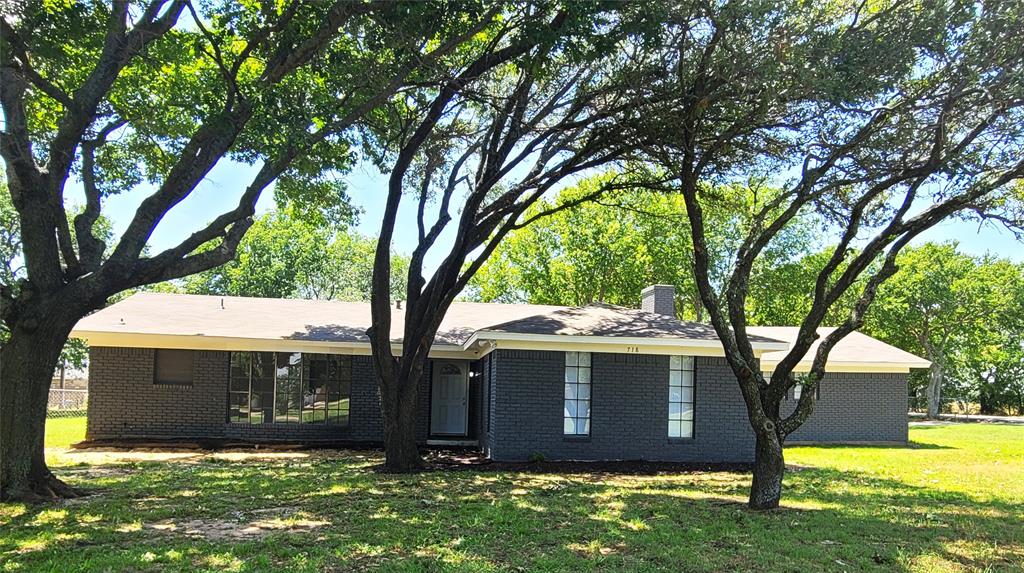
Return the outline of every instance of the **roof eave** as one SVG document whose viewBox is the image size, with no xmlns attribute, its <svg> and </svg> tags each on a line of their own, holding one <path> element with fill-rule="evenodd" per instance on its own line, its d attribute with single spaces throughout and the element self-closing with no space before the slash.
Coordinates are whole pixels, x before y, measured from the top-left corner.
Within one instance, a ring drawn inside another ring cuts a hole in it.
<svg viewBox="0 0 1024 573">
<path fill-rule="evenodd" d="M 914 369 L 924 369 L 930 367 L 930 362 L 917 360 L 911 361 L 878 362 L 856 361 L 834 361 L 830 360 L 826 362 L 825 373 L 908 373 Z M 770 360 L 762 358 L 761 363 L 762 371 L 771 372 L 778 364 L 780 360 Z M 793 368 L 794 372 L 810 372 L 812 361 L 801 361 Z"/>
<path fill-rule="evenodd" d="M 464 348 L 471 348 L 475 343 L 488 341 L 512 343 L 550 344 L 554 347 L 564 345 L 587 345 L 637 348 L 626 353 L 655 353 L 659 354 L 678 352 L 682 349 L 698 349 L 714 351 L 708 354 L 719 356 L 724 354 L 721 342 L 717 339 L 697 339 L 677 337 L 640 337 L 551 334 L 515 333 L 482 329 L 475 332 L 465 343 Z M 756 355 L 761 353 L 788 349 L 788 344 L 783 342 L 767 342 L 760 341 L 751 343 Z M 502 345 L 511 349 L 514 345 Z"/>
</svg>

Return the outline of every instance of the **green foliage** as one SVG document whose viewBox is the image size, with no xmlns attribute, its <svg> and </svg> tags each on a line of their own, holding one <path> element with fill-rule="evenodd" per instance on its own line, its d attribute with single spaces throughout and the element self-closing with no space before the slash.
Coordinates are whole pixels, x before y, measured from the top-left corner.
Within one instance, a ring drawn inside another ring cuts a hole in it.
<svg viewBox="0 0 1024 573">
<path fill-rule="evenodd" d="M 1013 374 L 1021 369 L 1021 353 L 1017 349 L 1024 334 L 1024 268 L 1005 260 L 992 257 L 972 257 L 958 251 L 956 243 L 928 244 L 903 251 L 898 260 L 899 271 L 881 287 L 868 315 L 866 329 L 870 334 L 906 350 L 925 356 L 944 371 L 944 391 L 950 398 L 973 402 L 981 400 L 991 403 L 994 395 L 1004 395 L 1002 406 L 1014 406 L 1013 387 L 1020 388 L 1021 379 Z M 991 386 L 996 383 L 1003 385 L 999 390 Z M 1006 392 L 1010 393 L 1008 405 Z"/>
<path fill-rule="evenodd" d="M 291 207 L 270 212 L 258 218 L 241 243 L 234 260 L 220 267 L 194 275 L 174 285 L 161 287 L 197 294 L 216 294 L 236 296 L 333 299 L 359 301 L 368 299 L 376 241 L 359 235 L 349 230 L 299 215 Z M 392 260 L 393 271 L 392 294 L 401 298 L 405 285 L 400 282 L 408 265 L 408 258 L 396 254 Z"/>
<path fill-rule="evenodd" d="M 980 328 L 972 331 L 970 337 L 958 337 L 949 357 L 951 382 L 953 387 L 952 398 L 978 404 L 982 414 L 1009 413 L 1024 416 L 1024 265 L 1014 264 L 1007 260 L 983 257 L 975 260 L 975 268 L 972 273 L 972 281 L 983 284 L 976 295 L 983 299 L 982 304 L 988 307 Z"/>
<path fill-rule="evenodd" d="M 510 233 L 472 280 L 473 297 L 483 301 L 522 302 L 545 304 L 583 305 L 596 301 L 625 306 L 638 306 L 643 287 L 656 283 L 677 284 L 681 298 L 689 294 L 687 278 L 689 242 L 679 197 L 645 192 L 622 192 L 602 199 L 601 204 L 587 203 L 544 218 L 521 230 Z M 559 204 L 593 192 L 602 182 L 599 177 L 562 192 L 554 202 L 542 202 L 534 206 L 530 214 L 548 210 Z"/>
<path fill-rule="evenodd" d="M 751 275 L 747 314 L 750 325 L 785 326 L 799 325 L 811 309 L 813 289 L 820 273 L 834 252 L 830 248 L 788 260 L 758 260 Z M 836 326 L 848 317 L 862 289 L 864 281 L 862 277 L 837 301 L 829 307 L 822 326 Z M 837 269 L 841 272 L 845 270 L 849 259 Z"/>
<path fill-rule="evenodd" d="M 641 289 L 653 284 L 676 285 L 677 311 L 682 318 L 699 319 L 703 316 L 692 273 L 692 241 L 682 195 L 650 191 L 626 190 L 606 194 L 596 202 L 590 202 L 555 213 L 509 235 L 471 281 L 470 297 L 483 301 L 526 302 L 541 304 L 582 305 L 597 301 L 629 307 L 639 307 Z M 752 191 L 749 187 L 721 187 L 706 200 L 705 211 L 709 248 L 714 264 L 712 281 L 719 285 L 728 271 L 727 265 L 743 231 L 750 223 Z M 772 268 L 809 249 L 813 239 L 811 219 L 801 219 L 786 229 L 768 249 L 765 259 Z M 530 213 L 544 211 L 595 191 L 610 175 L 587 179 L 574 187 L 562 191 L 556 200 L 537 204 Z"/>
</svg>

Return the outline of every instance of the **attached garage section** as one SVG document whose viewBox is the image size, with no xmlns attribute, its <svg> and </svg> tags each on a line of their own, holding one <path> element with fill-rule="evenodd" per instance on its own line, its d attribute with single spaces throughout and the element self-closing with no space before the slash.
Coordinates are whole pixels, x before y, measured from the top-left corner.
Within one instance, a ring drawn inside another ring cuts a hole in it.
<svg viewBox="0 0 1024 573">
<path fill-rule="evenodd" d="M 858 332 L 853 332 L 841 340 L 830 352 L 824 376 L 816 393 L 813 413 L 798 430 L 788 437 L 787 443 L 905 443 L 908 438 L 908 378 L 911 370 L 930 367 L 928 361 Z M 750 327 L 751 333 L 793 343 L 797 337 L 798 327 Z M 761 358 L 762 370 L 768 375 L 789 351 L 767 352 Z M 807 372 L 817 351 L 817 341 L 795 369 L 796 373 Z M 792 389 L 782 407 L 782 414 L 790 414 L 796 406 L 796 398 Z M 832 332 L 833 328 L 823 327 L 818 329 L 819 341 Z"/>
<path fill-rule="evenodd" d="M 812 415 L 798 430 L 789 436 L 787 443 L 811 442 L 820 443 L 905 443 L 908 438 L 908 396 L 907 373 L 827 373 L 820 384 Z M 791 394 L 783 406 L 783 412 L 787 414 L 794 409 L 796 401 Z"/>
</svg>

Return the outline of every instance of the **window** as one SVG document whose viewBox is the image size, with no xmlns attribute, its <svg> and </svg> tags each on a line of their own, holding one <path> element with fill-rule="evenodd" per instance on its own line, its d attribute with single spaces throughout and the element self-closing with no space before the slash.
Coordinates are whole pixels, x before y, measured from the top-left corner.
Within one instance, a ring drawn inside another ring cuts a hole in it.
<svg viewBox="0 0 1024 573">
<path fill-rule="evenodd" d="M 230 357 L 229 402 L 229 422 L 244 423 L 249 423 L 250 387 L 250 375 L 251 353 L 245 352 L 233 352 Z"/>
<path fill-rule="evenodd" d="M 232 352 L 230 360 L 229 400 L 228 421 L 235 423 L 323 423 L 341 425 L 348 425 L 351 382 L 351 362 L 350 357 L 318 354 L 253 352 Z"/>
<path fill-rule="evenodd" d="M 347 425 L 349 420 L 351 379 L 351 361 L 349 357 L 344 356 L 317 354 L 319 355 L 303 355 L 309 358 L 308 381 L 306 388 L 303 411 L 303 421 L 314 422 L 325 422 L 329 424 Z"/>
<path fill-rule="evenodd" d="M 193 385 L 193 351 L 189 350 L 167 349 L 156 349 L 154 360 L 154 383 L 172 385 Z"/>
<path fill-rule="evenodd" d="M 276 379 L 274 417 L 274 422 L 301 422 L 302 398 L 302 353 L 276 353 L 275 362 L 275 375 Z"/>
<path fill-rule="evenodd" d="M 669 389 L 668 437 L 673 438 L 692 438 L 694 423 L 694 358 L 690 356 L 670 356 Z"/>
<path fill-rule="evenodd" d="M 566 352 L 564 396 L 564 403 L 563 430 L 565 435 L 580 435 L 585 436 L 590 434 L 591 376 L 591 354 L 586 352 Z"/>
</svg>

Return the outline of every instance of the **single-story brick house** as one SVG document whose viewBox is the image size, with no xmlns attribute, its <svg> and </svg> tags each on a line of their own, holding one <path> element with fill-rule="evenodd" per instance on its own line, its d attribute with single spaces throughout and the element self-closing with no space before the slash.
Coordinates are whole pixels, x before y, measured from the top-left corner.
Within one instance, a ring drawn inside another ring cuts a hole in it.
<svg viewBox="0 0 1024 573">
<path fill-rule="evenodd" d="M 422 443 L 474 445 L 495 460 L 524 460 L 538 453 L 549 459 L 636 459 L 694 462 L 743 462 L 753 459 L 753 439 L 739 389 L 712 327 L 675 319 L 673 287 L 658 284 L 645 290 L 640 310 L 597 304 L 580 307 L 475 303 L 454 303 L 441 325 L 421 392 L 418 437 Z M 374 443 L 383 439 L 379 398 L 365 332 L 371 321 L 368 303 L 140 293 L 83 319 L 71 335 L 87 339 L 91 347 L 87 439 L 183 439 Z M 926 368 L 929 362 L 856 332 L 835 348 L 811 418 L 792 440 L 824 442 L 905 442 L 907 438 L 907 376 L 911 368 Z M 754 351 L 767 371 L 784 355 L 795 328 L 757 328 L 750 336 Z M 393 310 L 394 332 L 401 332 L 404 312 L 398 304 Z"/>
</svg>

